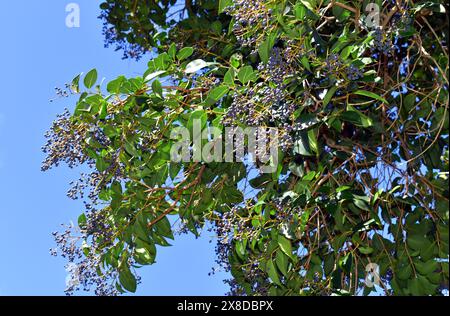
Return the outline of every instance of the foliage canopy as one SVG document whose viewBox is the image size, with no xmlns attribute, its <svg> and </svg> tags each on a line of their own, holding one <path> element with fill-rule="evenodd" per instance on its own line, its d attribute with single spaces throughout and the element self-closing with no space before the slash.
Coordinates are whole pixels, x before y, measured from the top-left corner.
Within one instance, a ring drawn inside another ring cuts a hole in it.
<svg viewBox="0 0 450 316">
<path fill-rule="evenodd" d="M 94 285 L 97 294 L 114 294 L 125 291 L 135 292 L 138 281 L 137 268 L 154 263 L 157 251 L 168 245 L 176 230 L 197 235 L 207 226 L 218 234 L 217 260 L 221 267 L 231 272 L 230 293 L 240 295 L 301 295 L 368 294 L 375 289 L 365 285 L 366 267 L 371 263 L 378 264 L 381 290 L 388 295 L 439 295 L 448 287 L 449 230 L 448 225 L 448 5 L 445 1 L 253 0 L 187 1 L 106 0 L 101 6 L 106 43 L 124 51 L 124 58 L 149 58 L 148 67 L 142 76 L 131 78 L 120 76 L 104 86 L 97 85 L 97 70 L 73 79 L 69 89 L 80 96 L 73 112 L 60 115 L 49 132 L 43 170 L 65 161 L 71 166 L 85 163 L 91 170 L 68 193 L 74 198 L 87 192 L 86 209 L 78 219 L 78 228 L 54 234 L 61 250 L 71 262 L 72 279 L 67 292 Z M 172 162 L 169 150 L 176 141 L 170 137 L 171 130 L 179 126 L 191 127 L 194 119 L 223 130 L 225 126 L 262 126 L 280 129 L 279 161 L 273 174 L 258 173 L 260 163 L 232 162 Z M 372 11 L 372 7 L 379 8 L 379 27 Z"/>
</svg>

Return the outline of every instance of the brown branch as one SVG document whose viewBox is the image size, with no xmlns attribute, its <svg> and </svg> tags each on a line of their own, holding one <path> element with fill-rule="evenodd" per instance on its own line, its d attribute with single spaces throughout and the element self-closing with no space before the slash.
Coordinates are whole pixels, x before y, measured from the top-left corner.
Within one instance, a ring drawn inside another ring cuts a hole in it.
<svg viewBox="0 0 450 316">
<path fill-rule="evenodd" d="M 161 220 L 173 211 L 175 208 L 180 199 L 180 193 L 178 197 L 170 207 L 162 213 L 155 219 L 148 223 L 147 227 L 150 228 Z M 196 185 L 200 182 L 202 175 L 207 165 L 203 165 L 194 181 L 182 188 L 182 192 Z"/>
</svg>

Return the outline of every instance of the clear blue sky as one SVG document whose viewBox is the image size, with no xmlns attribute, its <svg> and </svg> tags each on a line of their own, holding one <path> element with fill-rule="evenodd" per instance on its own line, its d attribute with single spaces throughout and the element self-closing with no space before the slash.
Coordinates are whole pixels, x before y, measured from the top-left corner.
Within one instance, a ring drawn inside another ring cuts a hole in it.
<svg viewBox="0 0 450 316">
<path fill-rule="evenodd" d="M 0 52 L 0 86 L 2 93 L 0 103 L 0 295 L 64 295 L 66 273 L 63 259 L 49 256 L 49 248 L 54 247 L 51 232 L 58 229 L 61 223 L 75 222 L 82 205 L 67 198 L 66 193 L 70 181 L 77 178 L 78 172 L 64 167 L 42 173 L 39 168 L 44 156 L 40 150 L 44 142 L 43 134 L 51 124 L 56 114 L 62 112 L 65 107 L 73 108 L 73 102 L 65 98 L 53 103 L 48 102 L 54 97 L 54 86 L 62 87 L 78 73 L 97 68 L 100 77 L 108 81 L 122 74 L 131 76 L 141 74 L 145 71 L 146 58 L 138 63 L 121 59 L 121 52 L 104 48 L 101 32 L 101 21 L 97 19 L 99 0 L 77 0 L 81 10 L 81 28 L 66 28 L 65 23 L 65 6 L 72 1 L 38 0 L 37 1 L 3 1 L 0 13 L 0 30 L 2 41 Z M 228 289 L 222 282 L 225 275 L 208 276 L 214 261 L 214 243 L 209 243 L 211 233 L 205 232 L 203 238 L 196 240 L 190 236 L 179 236 L 172 247 L 158 249 L 157 264 L 140 269 L 143 281 L 136 294 L 145 295 L 223 295 Z"/>
</svg>

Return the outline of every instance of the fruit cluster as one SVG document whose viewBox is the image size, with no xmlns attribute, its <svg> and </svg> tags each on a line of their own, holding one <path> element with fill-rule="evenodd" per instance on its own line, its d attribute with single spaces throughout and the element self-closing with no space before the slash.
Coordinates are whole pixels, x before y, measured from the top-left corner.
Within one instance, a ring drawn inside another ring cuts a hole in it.
<svg viewBox="0 0 450 316">
<path fill-rule="evenodd" d="M 70 112 L 66 109 L 62 114 L 57 115 L 57 119 L 53 122 L 52 126 L 48 132 L 46 132 L 45 137 L 47 139 L 46 143 L 42 148 L 42 150 L 47 156 L 43 162 L 41 168 L 42 171 L 46 171 L 54 166 L 58 166 L 61 162 L 65 162 L 71 168 L 84 163 L 89 162 L 93 163 L 92 159 L 85 155 L 83 148 L 83 144 L 86 138 L 88 128 L 88 124 L 76 124 L 72 121 Z"/>
<path fill-rule="evenodd" d="M 225 9 L 225 12 L 232 16 L 235 22 L 233 26 L 233 31 L 236 36 L 238 43 L 243 46 L 250 46 L 257 42 L 260 35 L 260 31 L 268 26 L 272 15 L 272 10 L 266 6 L 265 1 L 259 0 L 236 0 L 232 5 Z M 257 29 L 259 32 L 247 32 L 252 29 Z"/>
</svg>

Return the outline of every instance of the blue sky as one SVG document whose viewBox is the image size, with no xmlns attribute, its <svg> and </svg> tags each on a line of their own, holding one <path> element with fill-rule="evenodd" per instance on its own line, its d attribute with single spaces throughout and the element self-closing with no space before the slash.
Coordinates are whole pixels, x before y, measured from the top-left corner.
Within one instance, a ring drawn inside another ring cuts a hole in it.
<svg viewBox="0 0 450 316">
<path fill-rule="evenodd" d="M 80 7 L 80 28 L 67 28 L 65 24 L 65 6 L 72 1 L 41 0 L 37 1 L 3 1 L 0 13 L 0 29 L 3 44 L 0 50 L 0 85 L 2 93 L 0 103 L 0 295 L 64 295 L 66 273 L 63 259 L 50 256 L 48 249 L 55 246 L 50 232 L 58 229 L 61 223 L 74 222 L 82 209 L 81 204 L 67 198 L 66 193 L 71 180 L 77 179 L 78 171 L 62 167 L 43 173 L 39 169 L 44 157 L 40 150 L 45 141 L 43 136 L 58 112 L 62 112 L 65 107 L 73 108 L 73 100 L 63 98 L 50 104 L 49 99 L 54 98 L 54 86 L 62 87 L 78 73 L 97 68 L 100 77 L 108 81 L 122 74 L 133 76 L 141 74 L 146 70 L 146 58 L 140 62 L 121 60 L 121 52 L 104 48 L 101 32 L 101 21 L 97 19 L 100 1 L 88 0 L 75 1 Z M 222 282 L 226 275 L 207 276 L 214 264 L 214 242 L 210 243 L 210 233 L 205 232 L 203 237 L 197 240 L 188 234 L 178 237 L 173 246 L 159 249 L 156 265 L 141 268 L 142 283 L 136 293 L 142 295 L 223 295 L 228 289 Z"/>
</svg>

